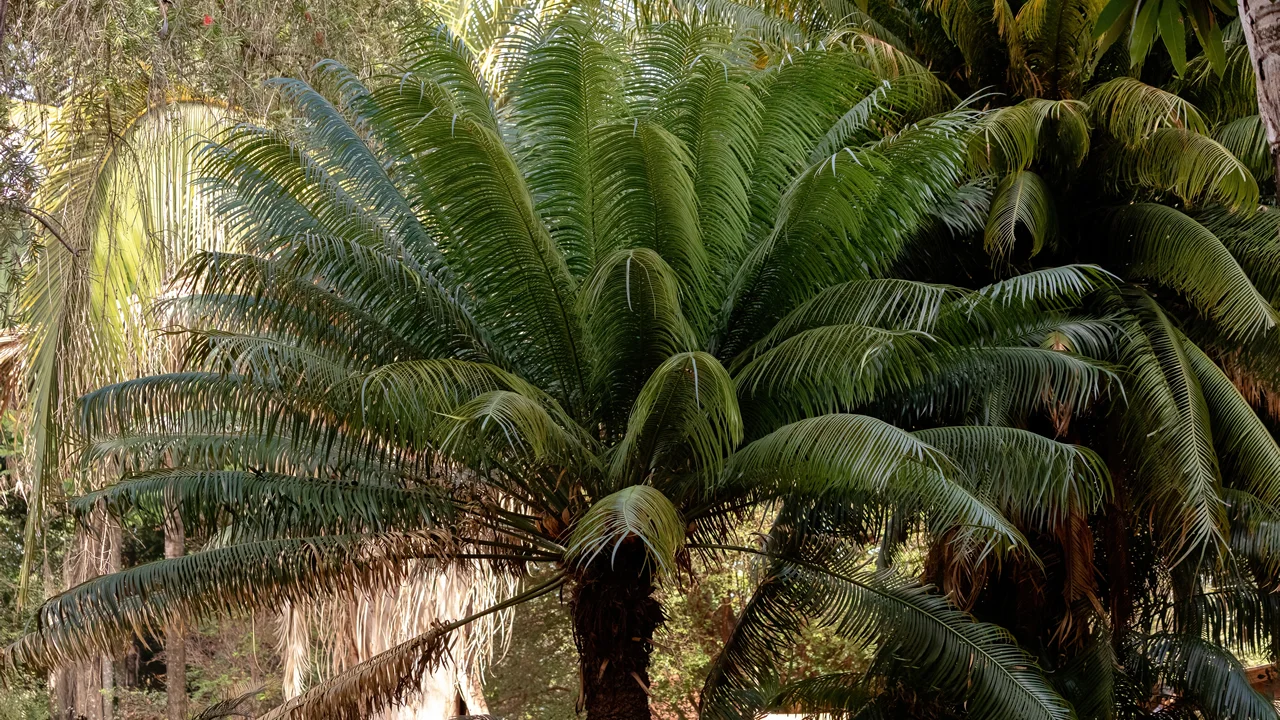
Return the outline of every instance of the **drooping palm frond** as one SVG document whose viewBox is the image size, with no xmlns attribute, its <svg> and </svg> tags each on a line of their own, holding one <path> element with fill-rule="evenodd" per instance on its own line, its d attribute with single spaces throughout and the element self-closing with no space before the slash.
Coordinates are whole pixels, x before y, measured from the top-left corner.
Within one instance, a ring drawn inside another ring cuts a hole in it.
<svg viewBox="0 0 1280 720">
<path fill-rule="evenodd" d="M 85 518 L 100 504 L 115 516 L 137 513 L 151 522 L 161 523 L 170 511 L 179 513 L 187 533 L 215 532 L 231 523 L 236 535 L 261 538 L 398 531 L 429 528 L 454 516 L 454 503 L 441 487 L 404 487 L 391 484 L 360 483 L 347 480 L 327 480 L 250 471 L 222 471 L 182 468 L 147 472 L 77 498 L 72 504 L 73 510 Z"/>
<path fill-rule="evenodd" d="M 743 447 L 725 467 L 723 483 L 730 487 L 754 488 L 792 499 L 809 498 L 816 500 L 854 497 L 868 494 L 882 496 L 897 506 L 927 513 L 936 532 L 959 528 L 987 547 L 1016 547 L 1025 543 L 1018 531 L 1002 516 L 958 481 L 963 473 L 945 454 L 901 429 L 867 416 L 832 414 L 807 419 L 783 427 Z"/>
<path fill-rule="evenodd" d="M 1156 131 L 1166 128 L 1183 129 L 1203 135 L 1207 133 L 1207 124 L 1197 108 L 1183 98 L 1130 77 L 1120 77 L 1098 85 L 1085 94 L 1084 101 L 1089 107 L 1095 125 L 1107 131 L 1111 136 L 1130 147 L 1148 139 Z"/>
<path fill-rule="evenodd" d="M 1145 501 L 1162 510 L 1161 522 L 1166 523 L 1165 541 L 1179 561 L 1194 557 L 1197 563 L 1215 554 L 1226 541 L 1226 512 L 1221 496 L 1221 480 L 1218 459 L 1214 449 L 1208 408 L 1182 337 L 1164 310 L 1145 292 L 1134 291 L 1130 300 L 1138 317 L 1130 335 L 1128 366 L 1132 375 L 1127 390 L 1146 427 L 1160 428 L 1147 439 L 1135 438 L 1142 452 L 1138 469 L 1151 479 L 1144 491 L 1152 495 Z M 1168 497 L 1179 498 L 1177 503 L 1168 503 Z"/>
<path fill-rule="evenodd" d="M 1182 691 L 1208 715 L 1215 718 L 1240 718 L 1263 720 L 1271 720 L 1276 717 L 1276 710 L 1268 700 L 1251 687 L 1239 661 L 1229 653 L 1206 641 L 1185 635 L 1158 634 L 1149 636 L 1135 636 L 1132 640 L 1132 649 L 1155 667 L 1157 680 Z"/>
<path fill-rule="evenodd" d="M 977 623 L 943 599 L 890 573 L 865 570 L 866 558 L 820 543 L 791 549 L 785 541 L 765 546 L 767 572 L 704 686 L 700 710 L 708 718 L 736 718 L 763 709 L 748 688 L 759 686 L 770 668 L 770 647 L 792 638 L 798 615 L 817 617 L 839 635 L 858 641 L 876 641 L 884 654 L 901 658 L 902 662 L 929 676 L 933 685 L 960 693 L 970 714 L 983 718 L 1010 717 L 1067 718 L 1072 712 L 1008 635 L 994 626 Z M 780 538 L 776 525 L 772 537 Z"/>
<path fill-rule="evenodd" d="M 319 593 L 340 594 L 391 586 L 402 581 L 411 566 L 409 559 L 436 558 L 446 562 L 457 554 L 448 535 L 431 531 L 373 536 L 349 535 L 263 541 L 239 544 L 142 565 L 88 581 L 48 601 L 40 611 L 37 629 L 6 649 L 6 665 L 49 667 L 108 651 L 127 638 L 149 636 L 161 631 L 171 620 L 224 614 L 239 615 L 255 609 L 274 608 L 286 601 L 303 602 Z M 88 624 L 96 629 L 90 635 L 81 630 Z"/>
<path fill-rule="evenodd" d="M 1110 491 L 1109 474 L 1101 458 L 1089 448 L 1061 443 L 1027 431 L 1013 428 L 981 426 L 952 426 L 916 431 L 914 435 L 945 454 L 963 470 L 974 491 L 1016 523 L 1050 529 L 1066 522 L 1070 513 L 1087 514 L 1097 508 Z"/>
<path fill-rule="evenodd" d="M 1188 216 L 1171 207 L 1143 202 L 1115 210 L 1107 216 L 1104 226 L 1114 237 L 1126 240 L 1124 248 L 1130 274 L 1150 279 L 1185 293 L 1198 308 L 1233 337 L 1246 338 L 1275 327 L 1277 313 L 1260 294 L 1234 257 L 1214 234 Z"/>
<path fill-rule="evenodd" d="M 684 544 L 685 534 L 685 523 L 675 506 L 659 490 L 647 485 L 633 485 L 602 498 L 594 504 L 572 530 L 566 552 L 568 561 L 588 566 L 602 556 L 602 561 L 611 566 L 618 550 L 624 542 L 639 540 L 645 547 L 647 561 L 657 575 L 666 576 L 674 572 L 676 555 Z"/>
<path fill-rule="evenodd" d="M 1031 245 L 1030 252 L 1031 256 L 1037 255 L 1052 235 L 1055 211 L 1052 198 L 1046 185 L 1034 172 L 1023 170 L 1007 176 L 996 189 L 986 229 L 984 241 L 987 252 L 998 262 L 1012 253 L 1016 244 L 1019 228 L 1030 237 Z"/>
<path fill-rule="evenodd" d="M 1132 182 L 1155 190 L 1171 192 L 1189 204 L 1213 201 L 1234 209 L 1250 209 L 1258 203 L 1257 183 L 1249 169 L 1226 148 L 1211 137 L 1184 128 L 1168 127 L 1155 130 L 1138 146 L 1127 153 L 1127 167 L 1121 170 L 1129 174 Z"/>
<path fill-rule="evenodd" d="M 691 471 L 705 471 L 715 475 L 743 437 L 743 425 L 733 381 L 725 368 L 710 354 L 695 351 L 674 355 L 657 368 L 636 397 L 626 427 L 626 433 L 615 447 L 610 475 L 611 487 L 643 482 L 655 476 L 672 475 Z"/>
</svg>

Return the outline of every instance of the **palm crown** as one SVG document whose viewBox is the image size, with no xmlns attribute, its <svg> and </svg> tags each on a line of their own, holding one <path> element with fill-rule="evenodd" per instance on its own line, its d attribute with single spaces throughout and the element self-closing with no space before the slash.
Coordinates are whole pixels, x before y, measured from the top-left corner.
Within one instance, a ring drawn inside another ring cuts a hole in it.
<svg viewBox="0 0 1280 720">
<path fill-rule="evenodd" d="M 1066 718 L 1169 683 L 1210 716 L 1271 717 L 1221 643 L 1248 616 L 1253 639 L 1267 638 L 1267 611 L 1243 616 L 1232 602 L 1257 602 L 1257 581 L 1270 565 L 1280 448 L 1226 375 L 1187 334 L 1254 341 L 1275 323 L 1273 309 L 1213 232 L 1168 205 L 1127 205 L 1096 220 L 1126 244 L 1094 248 L 1053 233 L 1047 192 L 1029 167 L 1050 157 L 1080 166 L 1097 120 L 1123 164 L 1156 156 L 1167 128 L 1187 147 L 1210 142 L 1191 105 L 1135 80 L 1113 80 L 1084 103 L 1051 99 L 980 112 L 875 33 L 847 32 L 779 60 L 714 21 L 619 28 L 577 11 L 521 33 L 484 79 L 464 44 L 441 29 L 418 34 L 408 67 L 366 85 L 343 66 L 329 65 L 321 91 L 295 80 L 279 84 L 300 121 L 283 131 L 245 125 L 204 151 L 208 190 L 240 252 L 199 254 L 166 310 L 186 335 L 186 371 L 107 386 L 82 400 L 87 467 L 125 479 L 75 501 L 78 508 L 157 518 L 176 505 L 188 530 L 211 538 L 206 551 L 97 578 L 47 602 L 37 630 L 9 649 L 9 661 L 36 666 L 76 659 L 179 617 L 240 611 L 394 585 L 425 566 L 480 563 L 521 578 L 539 561 L 556 571 L 505 601 L 426 633 L 316 687 L 276 711 L 281 717 L 361 717 L 404 695 L 447 651 L 452 629 L 557 588 L 568 588 L 588 718 L 647 718 L 647 655 L 662 613 L 653 588 L 703 554 L 743 551 L 760 557 L 763 578 L 702 692 L 705 717 L 741 717 L 767 706 L 850 709 L 925 702 L 978 717 Z M 771 667 L 806 619 L 880 648 L 871 671 L 776 688 Z M 928 576 L 982 616 L 1009 573 L 1036 573 L 1062 593 L 1035 625 L 1014 637 L 907 579 L 914 539 L 924 539 Z M 1172 193 L 1249 208 L 1258 190 L 1246 169 L 1238 175 L 1181 173 L 1173 186 L 1142 172 L 1117 176 L 1116 187 L 1154 199 Z M 1150 584 L 1125 578 L 1100 588 L 1093 572 L 1094 518 L 1115 516 L 1130 554 L 1151 553 Z M 984 286 L 912 261 L 980 236 L 1003 279 Z M 725 538 L 743 515 L 767 506 L 778 516 L 763 546 L 738 548 Z M 1019 273 L 1038 252 L 1108 265 L 1073 265 Z M 1143 277 L 1178 292 L 1172 301 L 1124 280 Z M 906 687 L 954 691 L 921 700 Z M 1175 610 L 1131 606 L 1170 597 Z"/>
</svg>

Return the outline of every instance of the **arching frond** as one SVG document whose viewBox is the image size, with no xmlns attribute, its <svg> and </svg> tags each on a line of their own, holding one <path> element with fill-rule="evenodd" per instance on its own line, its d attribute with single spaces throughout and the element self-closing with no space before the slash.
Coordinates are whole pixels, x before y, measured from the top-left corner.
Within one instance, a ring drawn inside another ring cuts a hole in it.
<svg viewBox="0 0 1280 720">
<path fill-rule="evenodd" d="M 373 119 L 395 136 L 387 151 L 412 159 L 404 168 L 413 175 L 434 216 L 451 228 L 450 237 L 440 242 L 447 256 L 456 243 L 465 243 L 466 249 L 450 256 L 450 265 L 461 282 L 470 283 L 477 299 L 476 314 L 523 372 L 572 407 L 586 383 L 579 324 L 572 306 L 573 281 L 565 261 L 536 212 L 534 199 L 501 135 L 492 127 L 493 117 L 455 116 L 450 108 L 442 106 L 438 93 L 428 93 L 428 79 L 419 84 L 403 83 L 376 90 L 374 97 L 380 108 Z M 479 83 L 456 59 L 450 59 L 441 82 L 456 84 L 470 97 Z"/>
<path fill-rule="evenodd" d="M 600 195 L 595 222 L 603 241 L 598 251 L 600 257 L 616 249 L 649 248 L 656 252 L 671 268 L 678 279 L 687 315 L 696 328 L 707 324 L 709 269 L 707 254 L 701 240 L 697 209 L 697 196 L 690 173 L 693 162 L 679 140 L 658 125 L 647 122 L 625 121 L 599 128 L 595 140 L 600 146 L 600 161 L 595 182 Z"/>
<path fill-rule="evenodd" d="M 1128 152 L 1126 172 L 1133 183 L 1153 189 L 1173 193 L 1189 204 L 1215 201 L 1232 209 L 1250 209 L 1258 203 L 1258 186 L 1249 169 L 1226 148 L 1211 137 L 1182 128 L 1161 128 L 1153 132 L 1139 145 Z"/>
<path fill-rule="evenodd" d="M 116 517 L 137 513 L 148 522 L 161 525 L 170 511 L 176 508 L 188 533 L 215 532 L 232 522 L 236 533 L 259 538 L 415 530 L 447 522 L 453 513 L 453 503 L 441 487 L 413 487 L 293 476 L 257 471 L 213 470 L 181 468 L 144 473 L 74 499 L 72 509 L 83 518 L 101 505 Z"/>
<path fill-rule="evenodd" d="M 660 364 L 675 354 L 692 350 L 696 345 L 696 337 L 682 310 L 679 284 L 674 272 L 658 253 L 646 248 L 618 250 L 603 260 L 583 284 L 578 300 L 590 346 L 597 356 L 593 358 L 594 388 L 611 401 L 625 404 L 631 400 Z"/>
<path fill-rule="evenodd" d="M 1238 660 L 1228 652 L 1202 639 L 1184 635 L 1159 634 L 1147 636 L 1136 636 L 1133 640 L 1133 649 L 1155 666 L 1157 678 L 1187 695 L 1212 718 L 1239 718 L 1243 720 L 1273 720 L 1278 715 L 1271 703 L 1250 686 L 1248 678 Z"/>
<path fill-rule="evenodd" d="M 1248 170 L 1257 181 L 1264 181 L 1274 177 L 1275 171 L 1261 118 L 1256 114 L 1243 117 L 1219 127 L 1214 134 L 1214 139 L 1219 143 Z"/>
<path fill-rule="evenodd" d="M 413 566 L 410 559 L 437 558 L 446 562 L 461 549 L 446 535 L 423 532 L 376 536 L 331 536 L 247 543 L 149 563 L 90 580 L 46 602 L 38 615 L 38 629 L 18 640 L 5 651 L 7 664 L 47 667 L 89 657 L 94 653 L 108 652 L 130 637 L 143 638 L 162 631 L 166 623 L 181 618 L 195 619 L 221 614 L 240 615 L 259 608 L 274 608 L 284 601 L 304 602 L 321 594 L 353 593 L 400 583 Z"/>
<path fill-rule="evenodd" d="M 788 498 L 837 501 L 875 495 L 893 501 L 899 509 L 918 510 L 931 517 L 934 531 L 959 529 L 982 547 L 1016 547 L 1026 541 L 1000 513 L 971 493 L 958 480 L 962 473 L 945 454 L 913 435 L 874 418 L 859 415 L 833 414 L 807 419 L 783 427 L 739 449 L 725 468 L 723 482 L 735 487 L 766 489 Z"/>
<path fill-rule="evenodd" d="M 597 126 L 625 116 L 620 78 L 622 66 L 618 48 L 601 37 L 601 28 L 580 17 L 570 15 L 554 21 L 528 50 L 509 88 L 512 116 L 520 132 L 520 158 L 530 184 L 538 190 L 538 212 L 547 222 L 553 239 L 563 250 L 574 274 L 581 277 L 617 239 L 609 238 L 599 223 L 598 208 L 609 200 L 599 183 L 597 167 L 608 150 L 596 132 Z"/>
<path fill-rule="evenodd" d="M 793 182 L 780 203 L 777 219 L 770 234 L 751 251 L 738 272 L 731 291 L 733 331 L 723 351 L 732 355 L 764 334 L 762 330 L 820 288 L 876 274 L 896 257 L 906 239 L 926 221 L 926 209 L 949 194 L 961 178 L 969 114 L 955 113 L 937 117 L 860 151 L 845 150 L 807 169 Z"/>
<path fill-rule="evenodd" d="M 944 453 L 964 471 L 973 491 L 1018 524 L 1050 529 L 1065 523 L 1072 512 L 1086 515 L 1096 509 L 1110 490 L 1109 474 L 1105 464 L 1095 452 L 1085 447 L 1061 443 L 1027 431 L 1014 428 L 983 426 L 953 426 L 917 431 L 913 435 Z"/>
<path fill-rule="evenodd" d="M 1020 228 L 1031 240 L 1030 256 L 1034 256 L 1041 251 L 1054 232 L 1055 212 L 1052 197 L 1047 186 L 1040 177 L 1031 171 L 1024 170 L 1008 175 L 996 189 L 985 232 L 984 243 L 987 252 L 998 262 L 1013 254 Z"/>
<path fill-rule="evenodd" d="M 1147 139 L 1156 131 L 1166 128 L 1183 129 L 1203 135 L 1207 133 L 1207 125 L 1199 110 L 1183 98 L 1130 77 L 1119 77 L 1096 86 L 1086 94 L 1084 100 L 1090 109 L 1094 125 L 1105 130 L 1113 137 L 1131 148 Z"/>
<path fill-rule="evenodd" d="M 1191 367 L 1194 371 L 1212 419 L 1213 435 L 1221 456 L 1230 462 L 1232 484 L 1247 491 L 1264 502 L 1280 508 L 1280 447 L 1269 430 L 1223 371 L 1198 347 L 1184 336 L 1181 340 Z"/>
<path fill-rule="evenodd" d="M 662 576 L 671 575 L 675 570 L 676 555 L 685 543 L 685 523 L 677 509 L 663 493 L 649 485 L 635 485 L 624 488 L 598 500 L 572 529 L 565 558 L 582 565 L 590 565 L 602 556 L 605 563 L 611 566 L 617 551 L 623 543 L 635 537 L 645 546 L 647 560 L 654 572 Z"/>
<path fill-rule="evenodd" d="M 819 293 L 780 320 L 755 348 L 758 352 L 796 334 L 824 326 L 843 325 L 862 325 L 890 330 L 929 331 L 938 317 L 946 301 L 960 296 L 963 291 L 953 287 L 896 279 L 872 279 L 852 282 L 834 286 Z"/>
<path fill-rule="evenodd" d="M 1151 496 L 1146 501 L 1162 509 L 1160 521 L 1166 524 L 1165 541 L 1180 561 L 1196 554 L 1197 561 L 1217 551 L 1226 541 L 1226 510 L 1220 495 L 1221 480 L 1211 432 L 1211 421 L 1206 401 L 1181 334 L 1172 326 L 1172 321 L 1148 294 L 1132 294 L 1129 299 L 1139 317 L 1128 337 L 1130 344 L 1125 350 L 1132 378 L 1125 387 L 1142 423 L 1130 432 L 1136 435 L 1145 432 L 1150 435 L 1132 438 L 1140 453 L 1138 468 L 1150 481 L 1143 491 Z M 1177 498 L 1178 502 L 1168 503 L 1170 497 Z M 1155 433 L 1141 428 L 1156 428 Z"/>
<path fill-rule="evenodd" d="M 732 379 L 722 365 L 710 354 L 695 351 L 674 355 L 657 368 L 636 397 L 627 425 L 626 434 L 614 450 L 611 478 L 614 487 L 640 482 L 653 475 L 697 471 L 717 473 L 725 460 L 742 439 L 743 426 Z"/>
<path fill-rule="evenodd" d="M 1157 204 L 1139 203 L 1112 210 L 1106 218 L 1106 229 L 1115 239 L 1127 241 L 1123 247 L 1126 252 L 1131 275 L 1150 279 L 1180 291 L 1229 335 L 1242 339 L 1252 337 L 1275 326 L 1277 313 L 1259 293 L 1233 256 L 1214 234 L 1191 218 L 1175 209 Z"/>
<path fill-rule="evenodd" d="M 768 573 L 750 602 L 704 686 L 700 709 L 704 718 L 739 718 L 760 710 L 758 687 L 768 677 L 773 647 L 787 644 L 806 618 L 816 619 L 842 637 L 858 642 L 876 642 L 886 655 L 892 654 L 928 677 L 931 687 L 963 696 L 968 712 L 978 718 L 1042 718 L 1047 720 L 1071 717 L 1071 710 L 1006 631 L 993 625 L 978 623 L 940 597 L 893 574 L 865 571 L 863 555 L 828 542 L 796 552 L 770 556 Z"/>
</svg>

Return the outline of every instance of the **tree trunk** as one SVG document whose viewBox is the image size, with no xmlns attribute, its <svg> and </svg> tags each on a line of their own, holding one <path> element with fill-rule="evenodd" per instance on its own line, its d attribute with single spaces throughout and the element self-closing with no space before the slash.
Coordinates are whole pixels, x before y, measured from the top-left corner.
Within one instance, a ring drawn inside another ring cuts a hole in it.
<svg viewBox="0 0 1280 720">
<path fill-rule="evenodd" d="M 61 720 L 111 720 L 114 714 L 114 687 L 111 656 L 104 655 L 55 670 L 51 680 L 56 719 Z M 64 562 L 63 575 L 64 586 L 69 588 L 97 576 L 120 569 L 120 526 L 101 513 L 95 513 L 84 526 L 78 526 Z"/>
<path fill-rule="evenodd" d="M 1280 183 L 1280 5 L 1270 0 L 1237 0 L 1242 29 L 1248 46 L 1257 83 L 1258 105 L 1273 161 L 1277 168 L 1276 179 Z"/>
<path fill-rule="evenodd" d="M 575 590 L 571 605 L 576 643 L 579 652 L 582 694 L 580 699 L 588 720 L 650 720 L 648 668 L 654 632 L 663 620 L 661 607 L 653 597 L 653 583 L 643 548 L 637 543 L 626 543 L 612 559 L 603 555 L 587 569 Z"/>
<path fill-rule="evenodd" d="M 185 626 L 179 619 L 167 624 L 165 630 L 166 696 L 167 720 L 185 720 L 187 712 Z M 182 557 L 185 553 L 185 531 L 178 508 L 176 504 L 167 503 L 164 531 L 164 552 L 167 559 Z"/>
</svg>

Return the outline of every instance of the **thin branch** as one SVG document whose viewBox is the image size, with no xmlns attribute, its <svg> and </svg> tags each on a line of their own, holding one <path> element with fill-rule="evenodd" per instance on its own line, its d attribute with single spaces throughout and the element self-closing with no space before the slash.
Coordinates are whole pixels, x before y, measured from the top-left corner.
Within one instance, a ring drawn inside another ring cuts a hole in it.
<svg viewBox="0 0 1280 720">
<path fill-rule="evenodd" d="M 59 231 L 52 223 L 52 218 L 46 219 L 39 214 L 33 209 L 21 205 L 12 206 L 16 211 L 33 219 L 40 224 L 54 236 L 64 248 L 74 256 L 79 257 L 80 253 L 79 250 L 74 249 L 68 244 Z"/>
</svg>

